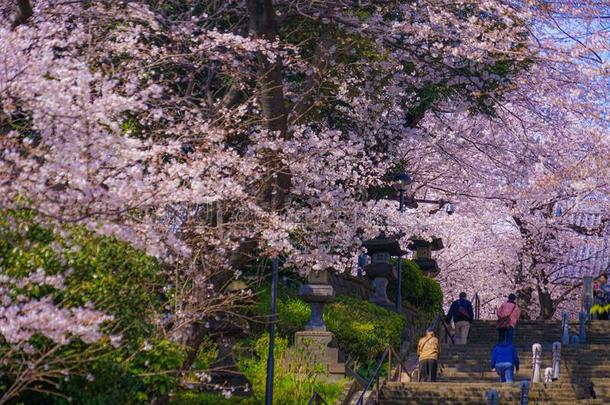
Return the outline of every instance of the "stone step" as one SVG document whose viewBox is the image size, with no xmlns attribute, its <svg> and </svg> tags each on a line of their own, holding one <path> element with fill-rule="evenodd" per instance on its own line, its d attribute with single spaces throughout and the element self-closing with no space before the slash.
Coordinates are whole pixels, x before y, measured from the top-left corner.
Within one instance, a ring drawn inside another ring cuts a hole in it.
<svg viewBox="0 0 610 405">
<path fill-rule="evenodd" d="M 498 393 L 501 403 L 515 403 L 519 400 L 520 392 L 518 384 L 473 383 L 463 384 L 422 383 L 411 385 L 387 386 L 382 393 L 380 404 L 390 404 L 429 403 L 444 404 L 449 403 L 486 404 L 487 393 L 490 388 L 494 388 Z M 531 403 L 540 404 L 544 403 L 555 404 L 564 404 L 580 402 L 577 397 L 575 391 L 568 386 L 564 387 L 545 387 L 539 383 L 531 386 L 529 397 Z"/>
<path fill-rule="evenodd" d="M 486 404 L 487 393 L 490 388 L 496 389 L 500 397 L 500 404 L 517 404 L 519 399 L 519 383 L 499 384 L 497 374 L 489 370 L 489 363 L 492 349 L 498 338 L 496 321 L 476 321 L 471 328 L 468 345 L 443 345 L 440 360 L 438 383 L 388 383 L 383 389 L 379 403 L 388 405 L 409 404 L 454 404 L 467 405 Z M 532 384 L 530 392 L 530 404 L 566 405 L 571 404 L 610 404 L 610 322 L 595 321 L 587 323 L 587 344 L 569 345 L 562 345 L 560 379 L 550 384 Z M 561 340 L 561 323 L 557 321 L 520 321 L 515 332 L 514 344 L 519 354 L 521 365 L 521 369 L 514 379 L 518 380 L 530 378 L 532 358 L 531 345 L 535 343 L 542 343 L 542 369 L 552 365 L 552 343 Z M 597 400 L 585 399 L 589 394 L 589 385 L 591 381 L 595 384 L 595 389 L 598 396 Z M 570 334 L 578 334 L 578 323 L 570 322 Z"/>
</svg>

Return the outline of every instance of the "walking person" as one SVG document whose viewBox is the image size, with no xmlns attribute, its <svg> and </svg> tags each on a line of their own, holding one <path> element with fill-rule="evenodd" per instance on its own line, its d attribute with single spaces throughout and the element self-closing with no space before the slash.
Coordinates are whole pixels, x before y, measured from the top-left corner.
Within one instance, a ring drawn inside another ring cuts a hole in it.
<svg viewBox="0 0 610 405">
<path fill-rule="evenodd" d="M 598 281 L 595 283 L 593 292 L 594 294 L 594 304 L 591 308 L 591 314 L 595 317 L 600 320 L 608 320 L 610 311 L 610 286 L 608 283 L 608 277 L 604 272 L 598 277 Z"/>
<path fill-rule="evenodd" d="M 436 337 L 433 329 L 429 328 L 426 332 L 426 335 L 419 340 L 417 348 L 417 352 L 419 360 L 419 382 L 425 381 L 432 382 L 436 382 L 438 363 L 438 357 L 440 353 L 440 344 L 437 337 Z"/>
<path fill-rule="evenodd" d="M 506 382 L 511 384 L 514 380 L 514 371 L 519 371 L 519 360 L 517 352 L 512 344 L 507 342 L 502 342 L 495 345 L 492 351 L 491 358 L 491 369 L 497 373 L 502 383 Z"/>
<path fill-rule="evenodd" d="M 470 326 L 474 319 L 474 315 L 471 302 L 466 299 L 466 292 L 461 292 L 458 299 L 453 302 L 450 307 L 446 317 L 446 321 L 449 325 L 453 320 L 455 327 L 455 344 L 459 344 L 462 345 L 467 343 Z"/>
<path fill-rule="evenodd" d="M 514 330 L 520 317 L 520 310 L 515 301 L 517 297 L 512 292 L 508 297 L 508 301 L 503 303 L 498 309 L 497 312 L 498 319 L 497 323 L 499 335 L 498 340 L 499 343 L 507 342 L 512 344 L 514 334 Z"/>
</svg>

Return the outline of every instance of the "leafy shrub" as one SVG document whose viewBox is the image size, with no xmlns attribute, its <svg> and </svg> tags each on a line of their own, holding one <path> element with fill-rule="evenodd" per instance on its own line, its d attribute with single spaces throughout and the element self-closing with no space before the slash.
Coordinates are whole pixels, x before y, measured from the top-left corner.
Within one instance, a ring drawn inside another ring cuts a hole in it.
<svg viewBox="0 0 610 405">
<path fill-rule="evenodd" d="M 333 403 L 341 393 L 345 381 L 329 384 L 322 381 L 325 377 L 325 371 L 323 366 L 318 364 L 312 364 L 309 358 L 310 354 L 303 351 L 298 352 L 294 349 L 290 349 L 290 362 L 288 356 L 288 339 L 276 336 L 274 353 L 275 361 L 273 400 L 275 404 L 296 405 L 306 403 L 311 396 L 314 390 L 321 394 L 328 403 Z M 254 356 L 247 358 L 242 358 L 239 363 L 239 367 L 252 384 L 253 388 L 252 403 L 262 403 L 265 397 L 266 373 L 269 339 L 269 334 L 264 334 L 253 343 Z"/>
<path fill-rule="evenodd" d="M 387 346 L 399 347 L 400 337 L 406 323 L 403 317 L 378 305 L 362 300 L 344 296 L 339 296 L 336 302 L 326 306 L 324 318 L 328 329 L 336 336 L 340 348 L 351 355 L 361 363 L 368 363 L 372 360 L 376 361 Z"/>
<path fill-rule="evenodd" d="M 249 397 L 241 397 L 237 396 L 225 397 L 219 394 L 203 392 L 185 391 L 180 391 L 170 399 L 170 405 L 216 405 L 220 404 L 225 405 L 257 405 L 262 402 Z"/>
<path fill-rule="evenodd" d="M 55 303 L 64 307 L 92 305 L 97 309 L 114 316 L 114 320 L 104 326 L 105 332 L 122 335 L 122 346 L 117 350 L 105 339 L 91 348 L 77 340 L 65 347 L 59 356 L 80 356 L 86 370 L 82 376 L 73 375 L 60 382 L 58 389 L 62 395 L 80 404 L 133 403 L 149 403 L 152 398 L 175 389 L 177 382 L 175 370 L 179 369 L 184 358 L 184 349 L 158 336 L 155 323 L 161 316 L 166 299 L 160 287 L 164 284 L 156 260 L 122 242 L 109 237 L 99 237 L 82 228 L 70 227 L 59 235 L 40 225 L 30 211 L 0 211 L 0 274 L 22 278 L 42 268 L 48 276 L 63 274 L 65 288 L 58 289 L 47 285 L 35 286 L 27 292 L 31 298 L 52 297 Z M 42 393 L 25 392 L 20 399 L 23 403 L 36 404 L 68 403 L 67 399 L 56 397 L 51 398 Z M 4 370 L 0 364 L 0 375 Z"/>
<path fill-rule="evenodd" d="M 61 384 L 62 394 L 70 396 L 70 402 L 57 398 L 56 403 L 64 404 L 75 403 L 85 405 L 101 405 L 109 403 L 134 404 L 148 404 L 155 396 L 168 394 L 178 388 L 178 380 L 176 371 L 180 368 L 185 357 L 185 353 L 182 347 L 162 338 L 156 341 L 146 341 L 146 349 L 135 352 L 123 349 L 108 354 L 92 364 L 89 379 L 82 376 L 73 377 Z"/>
<path fill-rule="evenodd" d="M 410 260 L 403 260 L 402 263 L 401 291 L 403 300 L 408 302 L 427 315 L 432 316 L 442 310 L 443 298 L 442 290 L 436 280 L 426 276 L 415 262 Z M 391 297 L 395 297 L 396 293 L 396 282 L 388 284 L 388 293 Z"/>
<path fill-rule="evenodd" d="M 367 363 L 372 359 L 376 359 L 388 345 L 398 346 L 400 342 L 400 336 L 405 326 L 405 319 L 395 313 L 375 304 L 362 300 L 344 296 L 338 296 L 335 302 L 325 306 L 324 318 L 327 327 L 336 337 L 340 348 L 360 362 Z M 303 330 L 310 316 L 310 307 L 305 301 L 298 297 L 290 294 L 289 290 L 280 290 L 276 304 L 277 312 L 277 334 L 291 340 L 295 332 Z M 269 313 L 271 299 L 268 290 L 264 290 L 258 297 L 258 302 L 251 314 L 265 320 Z"/>
<path fill-rule="evenodd" d="M 302 330 L 309 319 L 310 315 L 310 309 L 308 304 L 296 295 L 296 291 L 289 290 L 281 286 L 278 289 L 276 304 L 277 318 L 276 329 L 278 334 L 291 340 L 296 332 Z M 254 324 L 253 331 L 259 334 L 264 333 L 269 315 L 271 311 L 271 295 L 269 287 L 258 291 L 256 304 L 250 309 L 249 314 L 252 318 L 258 322 Z"/>
</svg>

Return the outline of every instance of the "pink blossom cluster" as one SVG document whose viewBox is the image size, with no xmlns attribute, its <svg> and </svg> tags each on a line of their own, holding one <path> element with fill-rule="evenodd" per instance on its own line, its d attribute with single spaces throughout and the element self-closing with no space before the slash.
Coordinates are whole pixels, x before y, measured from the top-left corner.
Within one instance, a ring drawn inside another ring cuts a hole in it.
<svg viewBox="0 0 610 405">
<path fill-rule="evenodd" d="M 0 27 L 0 91 L 2 115 L 28 120 L 30 136 L 14 129 L 0 139 L 0 207 L 33 208 L 49 224 L 73 223 L 130 242 L 165 261 L 196 256 L 192 274 L 207 295 L 212 269 L 234 270 L 235 257 L 253 239 L 262 254 L 284 254 L 300 272 L 325 269 L 351 271 L 362 240 L 383 231 L 403 234 L 403 246 L 411 236 L 444 236 L 447 248 L 438 258 L 447 271 L 441 280 L 448 298 L 465 285 L 486 293 L 486 303 L 526 284 L 539 285 L 542 295 L 548 278 L 584 240 L 569 225 L 548 214 L 548 207 L 570 200 L 577 209 L 591 192 L 608 193 L 607 60 L 609 42 L 600 9 L 589 2 L 527 2 L 519 5 L 496 0 L 369 2 L 363 12 L 339 3 L 273 1 L 277 26 L 298 17 L 317 26 L 319 32 L 305 40 L 282 30 L 267 36 L 253 34 L 247 8 L 242 2 L 209 3 L 198 15 L 192 9 L 172 18 L 138 2 L 114 7 L 38 1 L 29 22 L 12 29 L 8 23 Z M 412 190 L 418 197 L 452 199 L 460 208 L 456 216 L 431 215 L 430 210 L 400 214 L 387 192 L 380 192 L 396 169 L 408 170 L 417 179 Z M 269 183 L 285 173 L 291 180 L 281 208 L 261 202 Z M 280 92 L 276 116 L 265 115 L 270 99 Z M 607 200 L 599 199 L 595 208 L 607 215 Z M 265 87 L 273 77 L 280 77 L 275 86 Z M 286 126 L 269 124 L 284 118 Z M 556 299 L 564 292 L 552 291 Z"/>
<path fill-rule="evenodd" d="M 113 319 L 112 317 L 95 310 L 86 308 L 58 308 L 49 296 L 40 300 L 28 300 L 24 302 L 14 302 L 8 305 L 0 305 L 0 333 L 5 341 L 11 344 L 22 344 L 28 342 L 30 338 L 36 335 L 44 336 L 59 344 L 65 345 L 74 338 L 79 339 L 86 343 L 94 343 L 98 341 L 104 336 L 99 330 L 102 324 Z"/>
</svg>

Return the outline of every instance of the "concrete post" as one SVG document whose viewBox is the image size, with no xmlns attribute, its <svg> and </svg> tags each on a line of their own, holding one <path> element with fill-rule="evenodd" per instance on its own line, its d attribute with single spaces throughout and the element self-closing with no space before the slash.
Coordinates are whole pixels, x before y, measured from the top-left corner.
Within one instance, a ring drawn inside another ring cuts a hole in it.
<svg viewBox="0 0 610 405">
<path fill-rule="evenodd" d="M 494 389 L 490 389 L 487 393 L 487 404 L 490 405 L 497 405 L 498 403 L 498 394 L 496 390 Z"/>
<path fill-rule="evenodd" d="M 532 345 L 532 362 L 533 360 L 532 368 L 533 366 L 532 373 L 532 383 L 539 383 L 541 379 L 540 371 L 541 363 L 541 356 L 542 348 L 541 344 L 537 343 Z"/>
<path fill-rule="evenodd" d="M 579 343 L 581 344 L 585 344 L 586 342 L 586 321 L 587 317 L 586 312 L 582 311 L 580 312 L 579 313 Z"/>
<path fill-rule="evenodd" d="M 559 342 L 554 342 L 552 347 L 553 349 L 553 360 L 552 375 L 552 379 L 555 380 L 559 379 L 560 375 L 560 367 L 561 347 L 561 343 Z"/>
<path fill-rule="evenodd" d="M 528 403 L 529 396 L 530 382 L 526 380 L 522 380 L 520 384 L 520 405 L 527 405 Z"/>
<path fill-rule="evenodd" d="M 554 380 L 552 378 L 553 376 L 553 368 L 549 367 L 546 367 L 544 373 L 544 382 L 546 383 L 550 383 Z"/>
<path fill-rule="evenodd" d="M 562 344 L 567 345 L 570 343 L 569 330 L 569 314 L 567 310 L 563 310 L 562 315 Z"/>
</svg>

